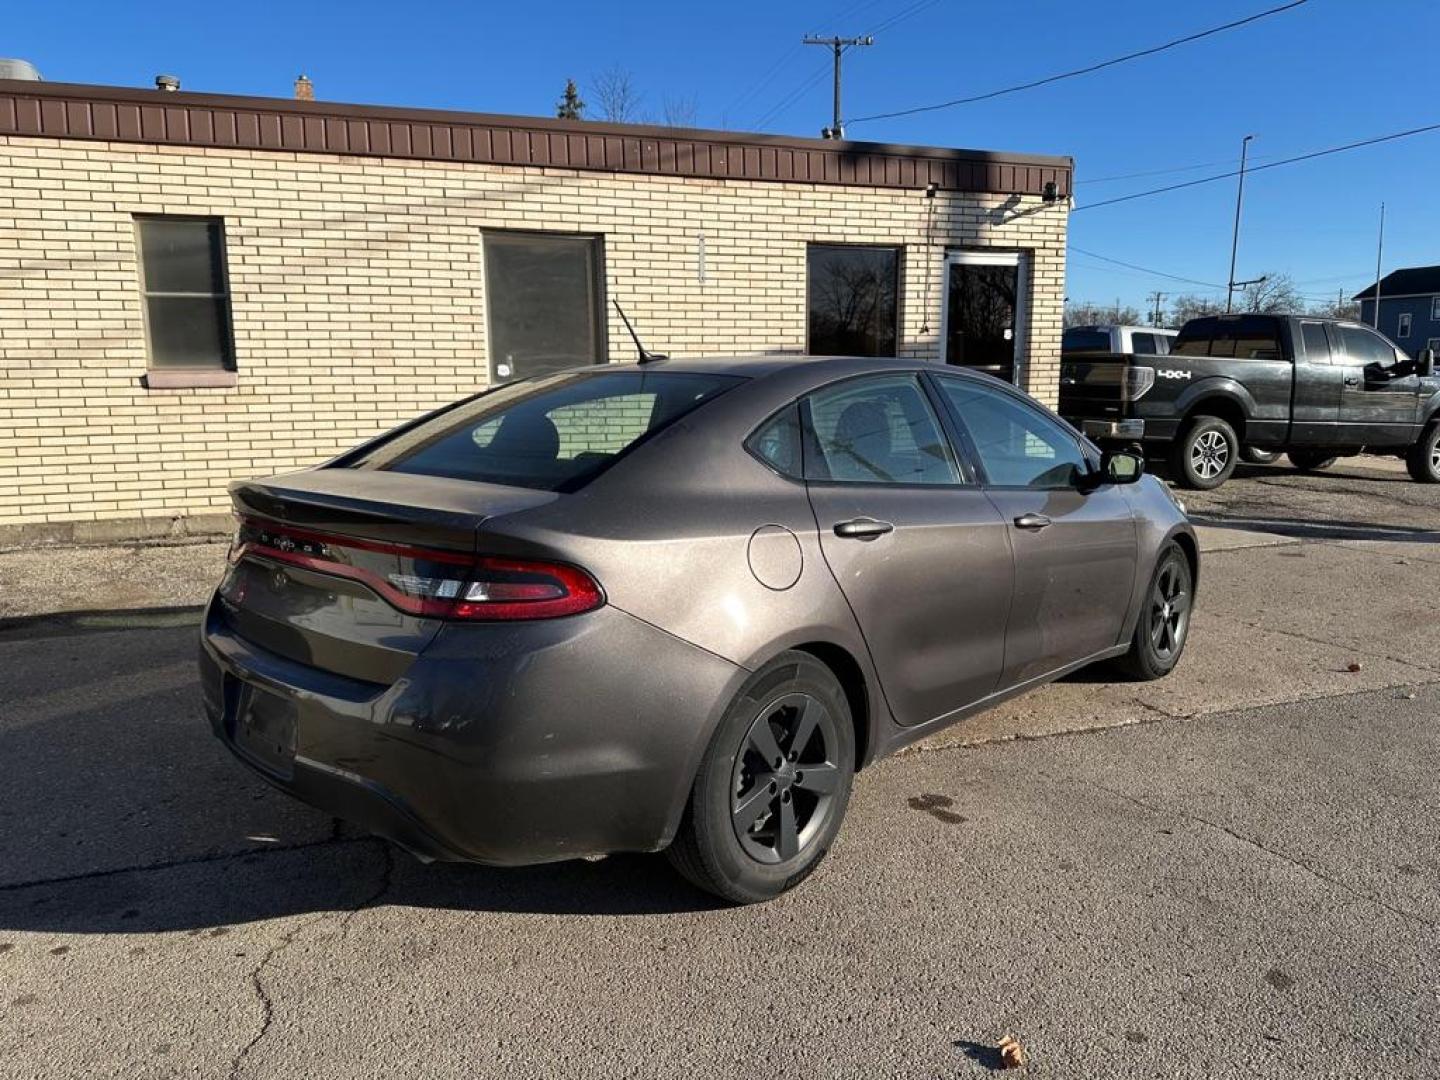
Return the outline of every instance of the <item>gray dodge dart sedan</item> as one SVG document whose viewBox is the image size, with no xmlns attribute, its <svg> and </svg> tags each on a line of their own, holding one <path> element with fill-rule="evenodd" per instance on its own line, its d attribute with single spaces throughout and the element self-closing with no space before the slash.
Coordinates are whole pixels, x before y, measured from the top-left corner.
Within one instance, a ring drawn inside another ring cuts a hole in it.
<svg viewBox="0 0 1440 1080">
<path fill-rule="evenodd" d="M 201 654 L 205 711 L 216 735 L 247 765 L 277 787 L 427 858 L 510 865 L 662 848 L 693 883 L 737 903 L 770 899 L 811 874 L 836 839 L 858 768 L 989 706 L 1100 660 L 1137 679 L 1161 678 L 1176 666 L 1185 645 L 1199 568 L 1197 541 L 1181 507 L 1131 450 L 1102 452 L 1024 394 L 987 376 L 912 360 L 755 357 L 602 365 L 506 384 L 420 418 L 315 469 L 231 486 L 239 525 L 224 578 L 205 615 Z"/>
</svg>

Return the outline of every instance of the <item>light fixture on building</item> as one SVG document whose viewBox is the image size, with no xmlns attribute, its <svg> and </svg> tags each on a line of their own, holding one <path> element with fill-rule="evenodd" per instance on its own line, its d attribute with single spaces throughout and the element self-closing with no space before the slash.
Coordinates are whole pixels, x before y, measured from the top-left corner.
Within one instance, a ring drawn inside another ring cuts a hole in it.
<svg viewBox="0 0 1440 1080">
<path fill-rule="evenodd" d="M 180 80 L 177 76 L 166 74 L 156 75 L 154 81 L 156 89 L 165 92 L 175 92 L 181 89 L 181 84 Z"/>
<path fill-rule="evenodd" d="M 934 199 L 938 192 L 938 182 L 932 181 L 927 184 L 925 191 L 925 195 L 927 199 Z"/>
<path fill-rule="evenodd" d="M 1058 186 L 1055 181 L 1048 181 L 1043 185 L 1042 192 L 1042 198 L 1045 203 L 1053 203 L 1059 200 Z"/>
</svg>

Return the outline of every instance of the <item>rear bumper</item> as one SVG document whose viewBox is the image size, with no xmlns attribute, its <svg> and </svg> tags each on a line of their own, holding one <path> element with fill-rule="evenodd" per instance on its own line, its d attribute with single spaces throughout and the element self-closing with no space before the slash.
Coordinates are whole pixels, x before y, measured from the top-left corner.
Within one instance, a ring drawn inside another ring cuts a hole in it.
<svg viewBox="0 0 1440 1080">
<path fill-rule="evenodd" d="M 619 851 L 657 851 L 673 838 L 700 756 L 745 671 L 611 607 L 569 618 L 514 624 L 448 624 L 400 678 L 388 686 L 339 677 L 255 647 L 229 630 L 211 603 L 202 634 L 200 665 L 205 713 L 214 733 L 247 765 L 270 783 L 317 808 L 390 839 L 424 859 L 517 865 Z M 289 747 L 282 753 L 258 757 L 237 734 L 243 716 L 262 700 L 268 713 L 284 715 Z"/>
</svg>

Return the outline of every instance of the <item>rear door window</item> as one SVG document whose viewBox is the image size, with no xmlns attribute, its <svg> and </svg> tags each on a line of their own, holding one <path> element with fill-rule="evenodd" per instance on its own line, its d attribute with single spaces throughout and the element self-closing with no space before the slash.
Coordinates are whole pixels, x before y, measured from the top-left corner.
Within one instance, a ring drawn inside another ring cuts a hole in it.
<svg viewBox="0 0 1440 1080">
<path fill-rule="evenodd" d="M 806 479 L 871 484 L 956 484 L 960 482 L 956 462 L 935 415 L 913 375 L 896 375 L 852 379 L 815 393 L 804 400 L 809 440 L 804 462 Z"/>
<path fill-rule="evenodd" d="M 1302 338 L 1307 358 L 1312 364 L 1330 364 L 1330 347 L 1327 337 L 1324 324 L 1317 322 L 1301 322 L 1301 328 Z"/>
<path fill-rule="evenodd" d="M 738 376 L 641 371 L 637 372 L 573 372 L 517 382 L 465 402 L 392 437 L 347 464 L 352 467 L 448 477 L 560 492 L 577 490 L 633 448 L 744 379 Z"/>
</svg>

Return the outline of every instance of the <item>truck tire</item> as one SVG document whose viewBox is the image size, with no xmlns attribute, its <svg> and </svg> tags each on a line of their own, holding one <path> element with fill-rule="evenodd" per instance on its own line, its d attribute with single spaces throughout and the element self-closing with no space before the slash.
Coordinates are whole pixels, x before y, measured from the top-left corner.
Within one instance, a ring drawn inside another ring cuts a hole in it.
<svg viewBox="0 0 1440 1080">
<path fill-rule="evenodd" d="M 1280 455 L 1278 451 L 1269 451 L 1247 446 L 1242 448 L 1241 455 L 1244 461 L 1254 464 L 1268 465 L 1277 461 Z"/>
<path fill-rule="evenodd" d="M 1233 428 L 1224 420 L 1214 416 L 1204 415 L 1195 418 L 1172 445 L 1170 463 L 1173 477 L 1178 484 L 1189 489 L 1208 490 L 1217 488 L 1232 475 L 1239 456 L 1240 444 Z"/>
<path fill-rule="evenodd" d="M 1322 470 L 1333 464 L 1338 459 L 1338 455 L 1328 454 L 1323 451 L 1288 451 L 1287 456 L 1294 467 L 1300 471 L 1308 473 Z"/>
<path fill-rule="evenodd" d="M 1440 483 L 1440 420 L 1434 420 L 1426 427 L 1419 440 L 1409 450 L 1406 456 L 1408 471 L 1415 481 L 1423 483 Z"/>
</svg>

